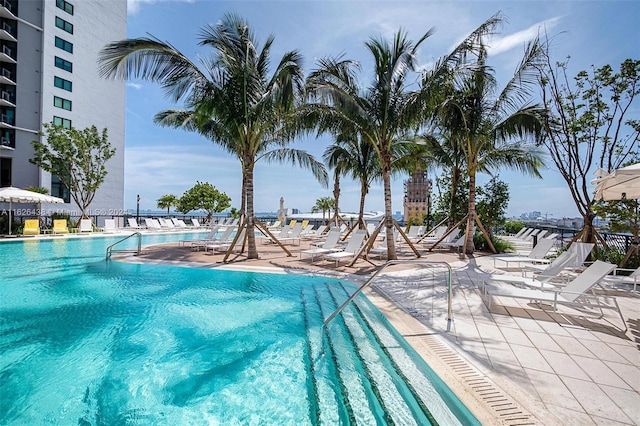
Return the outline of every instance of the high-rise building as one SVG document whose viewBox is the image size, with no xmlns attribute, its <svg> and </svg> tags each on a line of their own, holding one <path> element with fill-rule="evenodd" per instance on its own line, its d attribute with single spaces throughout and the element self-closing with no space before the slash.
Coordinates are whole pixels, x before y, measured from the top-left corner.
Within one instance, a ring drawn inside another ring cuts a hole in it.
<svg viewBox="0 0 640 426">
<path fill-rule="evenodd" d="M 404 222 L 408 221 L 412 216 L 421 219 L 423 215 L 428 215 L 430 203 L 431 182 L 427 177 L 426 171 L 417 169 L 411 177 L 404 182 Z"/>
<path fill-rule="evenodd" d="M 63 182 L 29 162 L 34 153 L 31 140 L 43 138 L 38 134 L 43 130 L 42 123 L 49 122 L 81 130 L 94 124 L 100 132 L 107 127 L 109 141 L 117 152 L 106 164 L 108 174 L 105 181 L 98 190 L 90 208 L 94 214 L 122 209 L 124 200 L 125 83 L 120 80 L 110 80 L 99 77 L 97 59 L 99 51 L 108 43 L 126 38 L 127 0 L 0 0 L 0 135 L 0 186 L 24 187 L 29 186 L 44 187 L 53 195 L 63 198 L 68 204 L 61 208 L 71 211 L 78 211 Z"/>
</svg>

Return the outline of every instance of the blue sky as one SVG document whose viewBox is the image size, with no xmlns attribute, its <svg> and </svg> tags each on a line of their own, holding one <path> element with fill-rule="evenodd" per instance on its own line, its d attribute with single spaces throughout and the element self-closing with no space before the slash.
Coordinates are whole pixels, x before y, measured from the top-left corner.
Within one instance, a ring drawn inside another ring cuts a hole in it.
<svg viewBox="0 0 640 426">
<path fill-rule="evenodd" d="M 198 0 L 128 0 L 128 38 L 143 37 L 149 34 L 172 44 L 194 61 L 210 49 L 198 46 L 198 32 L 204 25 L 217 23 L 227 11 L 237 13 L 248 21 L 261 43 L 272 33 L 276 38 L 272 51 L 275 62 L 285 51 L 297 49 L 303 53 L 306 73 L 314 68 L 316 59 L 325 56 L 343 54 L 362 63 L 361 81 L 366 85 L 372 77 L 364 42 L 373 36 L 390 36 L 402 27 L 414 41 L 433 26 L 436 33 L 420 46 L 419 61 L 425 67 L 444 54 L 489 17 L 500 11 L 507 17 L 501 32 L 492 38 L 489 63 L 495 68 L 499 83 L 504 84 L 521 57 L 525 44 L 544 27 L 548 34 L 555 36 L 553 47 L 554 58 L 560 61 L 570 55 L 570 75 L 589 67 L 610 64 L 616 68 L 625 58 L 638 58 L 640 31 L 637 20 L 640 15 L 640 1 L 515 1 L 505 2 L 479 1 L 230 1 Z M 157 85 L 143 81 L 129 81 L 127 85 L 125 189 L 125 208 L 136 208 L 136 194 L 141 194 L 141 209 L 155 209 L 157 199 L 164 194 L 180 195 L 198 181 L 207 181 L 231 197 L 233 206 L 239 207 L 241 179 L 239 163 L 212 143 L 194 134 L 155 126 L 152 121 L 154 114 L 165 109 L 182 107 L 167 100 Z M 330 196 L 331 189 L 322 187 L 308 171 L 281 165 L 259 163 L 256 167 L 256 212 L 277 211 L 280 197 L 285 197 L 285 207 L 309 211 L 319 197 Z M 499 178 L 509 184 L 511 197 L 507 213 L 511 215 L 537 210 L 551 218 L 578 216 L 565 182 L 553 168 L 543 170 L 544 180 L 534 179 L 503 170 Z M 359 200 L 359 184 L 343 179 L 341 205 L 342 211 L 357 211 Z M 319 158 L 332 139 L 311 137 L 297 140 L 292 146 L 306 150 Z M 383 210 L 382 183 L 376 183 L 367 197 L 366 210 Z M 392 189 L 394 211 L 402 211 L 403 177 L 395 178 Z M 483 184 L 490 177 L 481 175 L 478 183 Z"/>
</svg>

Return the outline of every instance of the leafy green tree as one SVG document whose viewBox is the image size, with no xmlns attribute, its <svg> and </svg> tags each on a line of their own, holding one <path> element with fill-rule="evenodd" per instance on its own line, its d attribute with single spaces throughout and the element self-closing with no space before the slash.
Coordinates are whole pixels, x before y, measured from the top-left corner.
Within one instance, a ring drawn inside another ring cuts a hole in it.
<svg viewBox="0 0 640 426">
<path fill-rule="evenodd" d="M 109 142 L 106 127 L 100 134 L 95 126 L 88 127 L 82 130 L 72 128 L 68 129 L 52 123 L 44 123 L 46 143 L 36 140 L 31 141 L 34 148 L 34 157 L 29 161 L 60 179 L 68 188 L 71 196 L 82 212 L 82 218 L 88 218 L 86 211 L 93 200 L 98 189 L 108 173 L 105 164 L 116 152 Z"/>
<path fill-rule="evenodd" d="M 441 174 L 435 179 L 436 187 L 438 190 L 438 195 L 436 199 L 434 211 L 434 218 L 437 224 L 449 216 L 450 226 L 460 221 L 466 213 L 468 202 L 468 179 L 463 175 L 456 176 L 449 168 L 444 168 Z M 453 188 L 454 184 L 455 179 L 455 188 Z"/>
<path fill-rule="evenodd" d="M 313 213 L 317 212 L 322 211 L 323 215 L 323 225 L 325 222 L 325 215 L 328 210 L 329 214 L 332 208 L 334 208 L 335 200 L 331 197 L 322 197 L 316 200 L 316 204 L 311 208 L 311 212 Z"/>
<path fill-rule="evenodd" d="M 326 183 L 328 179 L 323 164 L 304 151 L 284 148 L 294 135 L 287 125 L 289 116 L 301 102 L 304 83 L 300 54 L 296 51 L 286 52 L 269 75 L 271 48 L 275 38 L 271 35 L 261 48 L 248 24 L 236 15 L 228 14 L 215 25 L 204 26 L 200 34 L 200 45 L 212 47 L 215 54 L 202 61 L 203 70 L 172 46 L 154 39 L 144 38 L 124 40 L 107 45 L 100 54 L 101 72 L 104 76 L 126 78 L 135 77 L 160 83 L 174 101 L 185 100 L 186 111 L 167 111 L 156 116 L 156 122 L 201 133 L 238 158 L 242 169 L 242 190 L 241 211 L 246 216 L 248 259 L 258 258 L 254 229 L 254 167 L 258 160 L 299 165 L 311 170 L 319 181 Z"/>
<path fill-rule="evenodd" d="M 157 201 L 157 207 L 161 209 L 167 209 L 167 219 L 170 215 L 170 208 L 177 205 L 178 199 L 175 195 L 171 194 L 167 194 L 160 197 Z"/>
<path fill-rule="evenodd" d="M 539 80 L 543 101 L 547 111 L 543 121 L 545 133 L 542 145 L 547 148 L 554 165 L 567 184 L 576 207 L 584 221 L 582 236 L 583 241 L 595 241 L 593 222 L 595 217 L 593 188 L 590 184 L 596 167 L 612 172 L 638 153 L 640 129 L 640 121 L 637 117 L 638 103 L 637 97 L 640 92 L 640 60 L 628 59 L 622 62 L 617 73 L 609 64 L 586 71 L 581 71 L 573 78 L 569 77 L 568 62 L 553 62 L 548 46 L 544 53 L 544 63 L 539 66 Z"/>
<path fill-rule="evenodd" d="M 184 193 L 177 202 L 177 211 L 185 214 L 191 211 L 197 210 L 201 210 L 207 213 L 206 220 L 210 222 L 214 213 L 219 213 L 230 207 L 231 199 L 223 192 L 218 191 L 214 186 L 207 182 L 202 183 L 198 181 L 195 185 Z"/>
<path fill-rule="evenodd" d="M 506 219 L 505 216 L 509 201 L 509 186 L 504 182 L 499 180 L 499 176 L 493 176 L 487 184 L 478 188 L 478 194 L 477 212 L 480 219 L 490 236 L 493 236 L 496 230 L 504 224 Z"/>
<path fill-rule="evenodd" d="M 473 242 L 476 218 L 476 175 L 480 172 L 487 172 L 505 167 L 512 168 L 535 177 L 541 177 L 539 169 L 544 166 L 542 151 L 533 144 L 540 133 L 542 125 L 539 118 L 542 112 L 539 107 L 526 103 L 536 82 L 536 67 L 540 61 L 541 50 L 538 42 L 534 41 L 527 46 L 524 56 L 514 74 L 504 87 L 499 91 L 492 70 L 486 65 L 487 54 L 481 37 L 477 41 L 480 46 L 477 58 L 468 57 L 464 60 L 469 62 L 465 72 L 460 74 L 458 79 L 452 81 L 453 87 L 447 90 L 448 98 L 440 105 L 439 112 L 440 124 L 461 149 L 466 173 L 469 179 L 469 197 L 465 249 L 466 254 L 472 254 L 474 250 Z"/>
</svg>

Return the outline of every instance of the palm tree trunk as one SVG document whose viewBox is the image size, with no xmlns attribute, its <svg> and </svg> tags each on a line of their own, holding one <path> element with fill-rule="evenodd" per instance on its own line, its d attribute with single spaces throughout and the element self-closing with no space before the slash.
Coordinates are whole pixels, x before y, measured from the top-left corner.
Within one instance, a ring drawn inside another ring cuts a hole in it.
<svg viewBox="0 0 640 426">
<path fill-rule="evenodd" d="M 461 170 L 456 167 L 452 167 L 452 175 L 450 195 L 450 203 L 449 210 L 448 227 L 451 228 L 456 222 L 455 216 L 454 207 L 455 198 L 457 194 L 457 187 Z"/>
<path fill-rule="evenodd" d="M 333 193 L 334 197 L 334 208 L 336 219 L 335 221 L 337 226 L 339 224 L 337 216 L 338 216 L 339 208 L 338 203 L 339 205 L 340 189 L 340 177 L 337 173 L 335 174 L 334 185 Z"/>
<path fill-rule="evenodd" d="M 476 211 L 475 207 L 476 189 L 476 178 L 475 171 L 471 170 L 469 172 L 469 195 L 468 214 L 467 223 L 466 240 L 465 244 L 466 248 L 465 254 L 471 255 L 474 251 L 474 244 L 473 239 L 475 232 L 475 225 Z"/>
<path fill-rule="evenodd" d="M 390 159 L 385 158 L 385 163 L 383 166 L 384 201 L 385 209 L 385 223 L 386 231 L 387 253 L 387 260 L 396 260 L 397 256 L 395 248 L 395 244 L 393 232 L 393 227 L 392 204 L 391 199 L 390 166 Z"/>
<path fill-rule="evenodd" d="M 359 221 L 361 229 L 365 229 L 363 216 L 364 216 L 365 199 L 367 194 L 367 191 L 365 183 L 361 183 L 361 193 L 359 209 Z"/>
<path fill-rule="evenodd" d="M 254 227 L 254 186 L 253 182 L 254 162 L 249 158 L 245 163 L 245 173 L 246 179 L 244 183 L 246 187 L 246 209 L 247 215 L 246 220 L 247 226 L 246 231 L 248 251 L 247 259 L 258 259 L 258 255 L 255 238 Z"/>
</svg>

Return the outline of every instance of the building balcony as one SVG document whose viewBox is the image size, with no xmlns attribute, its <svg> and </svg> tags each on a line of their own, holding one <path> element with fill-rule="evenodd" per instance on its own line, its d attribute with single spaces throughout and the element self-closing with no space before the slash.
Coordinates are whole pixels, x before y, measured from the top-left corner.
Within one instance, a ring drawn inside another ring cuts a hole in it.
<svg viewBox="0 0 640 426">
<path fill-rule="evenodd" d="M 15 148 L 15 144 L 11 139 L 6 137 L 2 137 L 0 140 L 0 149 L 10 150 L 14 150 Z"/>
<path fill-rule="evenodd" d="M 15 50 L 10 47 L 4 44 L 0 50 L 0 61 L 12 63 L 17 63 L 16 59 L 14 57 L 16 53 Z"/>
<path fill-rule="evenodd" d="M 15 86 L 16 84 L 13 73 L 9 70 L 3 67 L 0 71 L 0 83 L 2 84 Z"/>
<path fill-rule="evenodd" d="M 2 106 L 15 107 L 15 95 L 12 93 L 6 91 L 2 91 L 0 95 L 0 105 Z"/>
<path fill-rule="evenodd" d="M 0 0 L 0 17 L 2 17 L 12 19 L 16 19 L 16 17 L 14 13 L 15 9 L 14 4 L 11 0 Z"/>
<path fill-rule="evenodd" d="M 0 39 L 14 42 L 18 42 L 14 35 L 15 31 L 15 30 L 9 23 L 5 22 L 3 22 L 1 27 L 0 30 Z"/>
<path fill-rule="evenodd" d="M 8 128 L 14 128 L 15 124 L 15 119 L 7 114 L 0 114 L 0 127 Z"/>
</svg>

